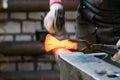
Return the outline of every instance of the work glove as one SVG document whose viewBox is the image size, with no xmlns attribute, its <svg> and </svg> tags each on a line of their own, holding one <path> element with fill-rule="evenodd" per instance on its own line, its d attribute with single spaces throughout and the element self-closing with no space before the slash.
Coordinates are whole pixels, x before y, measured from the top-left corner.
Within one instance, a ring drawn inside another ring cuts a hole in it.
<svg viewBox="0 0 120 80">
<path fill-rule="evenodd" d="M 120 49 L 118 49 L 118 51 L 112 58 L 112 60 L 120 63 Z M 120 40 L 119 40 L 116 45 L 116 46 L 120 46 Z"/>
<path fill-rule="evenodd" d="M 50 10 L 46 16 L 44 20 L 44 25 L 48 32 L 53 33 L 55 33 L 54 22 L 55 15 L 55 11 L 59 9 L 63 9 L 62 1 L 60 0 L 50 0 Z"/>
</svg>

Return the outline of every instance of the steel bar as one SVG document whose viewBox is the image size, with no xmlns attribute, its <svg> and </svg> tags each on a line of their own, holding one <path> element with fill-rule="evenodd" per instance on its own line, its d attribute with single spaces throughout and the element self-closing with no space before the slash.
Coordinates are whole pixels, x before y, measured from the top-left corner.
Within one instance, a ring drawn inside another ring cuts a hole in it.
<svg viewBox="0 0 120 80">
<path fill-rule="evenodd" d="M 6 9 L 1 9 L 0 11 L 48 11 L 49 9 L 49 0 L 8 0 L 8 8 Z M 63 0 L 63 5 L 66 11 L 67 10 L 76 10 L 79 3 L 79 0 Z"/>
<path fill-rule="evenodd" d="M 31 60 L 10 60 L 7 62 L 11 63 L 15 63 L 18 62 L 16 63 L 27 62 L 25 63 L 35 62 L 35 60 L 29 59 Z M 55 63 L 55 60 L 46 59 L 42 59 L 40 60 L 36 60 L 37 63 L 38 62 L 42 62 L 49 63 L 47 62 L 51 63 Z M 5 61 L 0 61 L 0 63 L 5 63 Z"/>
<path fill-rule="evenodd" d="M 5 55 L 8 56 L 15 56 L 13 55 L 17 56 L 21 56 L 21 55 L 25 56 L 29 55 L 27 56 L 32 55 L 40 55 L 47 54 L 51 54 L 51 51 L 50 53 L 46 53 L 44 49 L 44 43 L 36 42 L 4 42 L 6 43 L 1 43 L 0 46 L 0 53 Z"/>
<path fill-rule="evenodd" d="M 0 78 L 4 80 L 23 80 L 21 79 L 25 80 L 23 79 L 28 80 L 59 80 L 59 71 L 55 71 L 45 70 L 47 71 L 43 70 L 45 71 L 41 71 L 37 72 L 39 71 L 34 72 L 36 71 L 32 71 L 24 72 L 26 71 L 18 72 L 5 72 L 1 73 Z"/>
</svg>

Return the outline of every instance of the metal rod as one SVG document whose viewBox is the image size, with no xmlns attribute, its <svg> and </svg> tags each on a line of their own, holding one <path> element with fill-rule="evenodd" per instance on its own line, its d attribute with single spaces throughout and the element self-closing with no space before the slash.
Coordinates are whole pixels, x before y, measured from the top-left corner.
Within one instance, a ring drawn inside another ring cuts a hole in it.
<svg viewBox="0 0 120 80">
<path fill-rule="evenodd" d="M 48 11 L 49 9 L 49 0 L 8 0 L 8 7 L 9 8 L 5 9 L 2 8 L 0 11 Z M 67 10 L 76 10 L 78 5 L 79 5 L 79 0 L 63 0 L 63 5 L 66 11 Z"/>
<path fill-rule="evenodd" d="M 53 53 L 49 52 L 51 53 L 46 53 L 44 49 L 44 44 L 39 42 L 4 42 L 6 43 L 1 43 L 0 46 L 0 53 L 5 55 L 8 56 L 21 56 L 21 55 L 25 56 L 34 55 L 32 56 L 36 55 L 51 54 Z"/>
<path fill-rule="evenodd" d="M 59 80 L 60 76 L 59 78 L 59 71 L 55 71 L 45 70 L 47 71 L 43 70 L 45 71 L 32 71 L 24 72 L 26 71 L 18 72 L 2 72 L 0 77 L 4 80 L 9 80 L 7 79 L 14 80 L 23 80 L 21 79 L 30 80 L 42 80 L 40 79 L 45 80 Z"/>
</svg>

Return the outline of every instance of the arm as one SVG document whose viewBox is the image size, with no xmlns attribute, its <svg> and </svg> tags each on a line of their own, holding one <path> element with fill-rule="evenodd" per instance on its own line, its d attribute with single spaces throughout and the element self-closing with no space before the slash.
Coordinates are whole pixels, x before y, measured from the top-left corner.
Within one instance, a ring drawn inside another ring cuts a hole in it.
<svg viewBox="0 0 120 80">
<path fill-rule="evenodd" d="M 62 4 L 62 0 L 50 0 L 49 2 L 50 6 L 53 4 L 57 3 Z"/>
</svg>

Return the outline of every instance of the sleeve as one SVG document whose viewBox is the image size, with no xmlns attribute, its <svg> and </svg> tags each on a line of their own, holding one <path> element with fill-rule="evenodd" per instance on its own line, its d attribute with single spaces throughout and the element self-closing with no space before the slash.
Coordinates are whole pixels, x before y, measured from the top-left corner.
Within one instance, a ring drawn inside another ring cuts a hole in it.
<svg viewBox="0 0 120 80">
<path fill-rule="evenodd" d="M 55 3 L 59 3 L 62 4 L 62 0 L 50 0 L 49 2 L 50 6 Z"/>
</svg>

